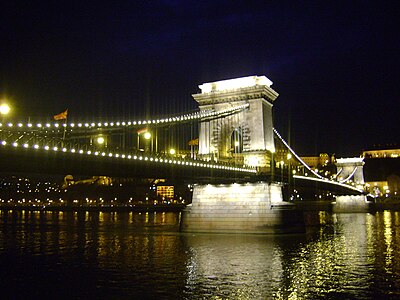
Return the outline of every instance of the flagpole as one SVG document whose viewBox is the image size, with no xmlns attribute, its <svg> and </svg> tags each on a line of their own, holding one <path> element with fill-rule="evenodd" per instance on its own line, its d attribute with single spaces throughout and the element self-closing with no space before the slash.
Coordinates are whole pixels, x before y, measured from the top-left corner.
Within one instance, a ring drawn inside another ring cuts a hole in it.
<svg viewBox="0 0 400 300">
<path fill-rule="evenodd" d="M 64 124 L 63 125 L 64 129 L 63 131 L 63 135 L 61 143 L 61 148 L 62 146 L 63 148 L 66 135 L 67 123 L 68 113 L 68 109 L 66 109 L 66 110 L 58 114 L 53 116 L 54 120 L 58 121 L 59 120 L 65 120 Z"/>
<path fill-rule="evenodd" d="M 62 140 L 61 147 L 64 147 L 64 143 L 66 134 L 67 123 L 68 113 L 65 118 L 64 127 L 63 136 Z"/>
</svg>

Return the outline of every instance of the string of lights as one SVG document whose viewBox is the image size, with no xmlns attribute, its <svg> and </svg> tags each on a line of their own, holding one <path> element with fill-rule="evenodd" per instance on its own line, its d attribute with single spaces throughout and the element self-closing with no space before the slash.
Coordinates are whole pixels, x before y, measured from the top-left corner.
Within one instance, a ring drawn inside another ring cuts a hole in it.
<svg viewBox="0 0 400 300">
<path fill-rule="evenodd" d="M 338 182 L 336 181 L 331 180 L 320 175 L 309 167 L 294 151 L 282 137 L 279 133 L 274 127 L 273 129 L 274 133 L 287 148 L 294 157 L 309 171 L 318 178 L 307 177 L 309 176 L 307 176 L 293 175 L 294 178 L 304 179 L 317 181 L 322 182 L 329 182 L 330 184 L 334 184 L 340 186 L 341 186 L 355 190 L 359 192 L 363 192 L 363 190 L 352 186 L 352 185 L 345 183 L 353 177 L 357 170 L 357 166 L 350 175 L 344 180 Z"/>
<path fill-rule="evenodd" d="M 294 151 L 282 137 L 279 133 L 274 127 L 273 129 L 274 133 L 287 148 L 294 157 L 309 171 L 316 176 L 321 179 L 328 180 L 328 179 L 323 177 L 309 167 Z"/>
<path fill-rule="evenodd" d="M 199 111 L 189 114 L 185 114 L 178 116 L 144 120 L 130 121 L 102 122 L 93 122 L 63 123 L 56 122 L 52 123 L 24 123 L 20 122 L 16 123 L 8 122 L 10 123 L 0 123 L 0 128 L 6 128 L 9 130 L 44 130 L 64 128 L 64 127 L 71 128 L 80 127 L 96 129 L 106 127 L 131 127 L 147 125 L 169 124 L 174 123 L 199 120 L 206 118 L 215 117 L 237 112 L 249 107 L 248 103 L 245 104 L 236 106 L 217 111 L 213 109 Z"/>
<path fill-rule="evenodd" d="M 197 168 L 203 168 L 216 169 L 254 174 L 258 171 L 255 168 L 248 166 L 241 167 L 224 165 L 216 163 L 210 163 L 206 161 L 198 160 L 193 160 L 173 158 L 162 158 L 149 155 L 134 155 L 126 153 L 119 153 L 95 151 L 72 148 L 62 147 L 52 147 L 48 145 L 40 146 L 37 144 L 31 145 L 27 143 L 20 145 L 16 142 L 8 143 L 4 140 L 0 142 L 3 147 L 8 147 L 16 149 L 20 148 L 38 151 L 48 151 L 68 153 L 75 155 L 80 155 L 97 156 L 112 159 L 123 159 L 137 161 L 144 161 L 161 164 L 170 164 L 186 166 Z"/>
<path fill-rule="evenodd" d="M 324 183 L 329 182 L 329 184 L 331 184 L 347 188 L 362 193 L 364 193 L 364 190 L 351 185 L 339 182 L 333 181 L 326 179 L 315 178 L 306 176 L 297 175 L 293 175 L 294 178 L 299 179 L 311 180 L 312 181 L 322 182 Z"/>
</svg>

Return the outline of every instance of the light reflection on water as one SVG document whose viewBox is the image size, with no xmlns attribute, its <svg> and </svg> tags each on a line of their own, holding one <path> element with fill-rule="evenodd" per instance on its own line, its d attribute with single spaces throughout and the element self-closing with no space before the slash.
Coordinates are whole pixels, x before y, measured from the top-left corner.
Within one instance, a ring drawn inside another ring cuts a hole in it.
<svg viewBox="0 0 400 300">
<path fill-rule="evenodd" d="M 129 299 L 146 296 L 161 299 L 342 299 L 400 298 L 400 218 L 398 212 L 383 212 L 374 214 L 337 214 L 317 213 L 316 216 L 325 226 L 309 227 L 306 234 L 270 236 L 254 235 L 179 234 L 180 215 L 176 213 L 113 213 L 0 211 L 0 269 L 2 298 L 22 299 L 27 298 L 94 298 Z"/>
</svg>

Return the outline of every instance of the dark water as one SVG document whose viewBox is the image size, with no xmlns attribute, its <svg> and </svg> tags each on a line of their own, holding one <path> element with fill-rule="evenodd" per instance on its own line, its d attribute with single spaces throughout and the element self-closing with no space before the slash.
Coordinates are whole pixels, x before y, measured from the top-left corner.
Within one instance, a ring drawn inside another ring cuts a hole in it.
<svg viewBox="0 0 400 300">
<path fill-rule="evenodd" d="M 321 227 L 309 228 L 306 234 L 274 236 L 185 234 L 179 233 L 179 213 L 97 213 L 0 211 L 0 299 L 265 299 L 400 299 L 400 214 L 396 212 L 385 212 L 373 214 L 342 214 L 334 215 L 335 224 Z"/>
</svg>

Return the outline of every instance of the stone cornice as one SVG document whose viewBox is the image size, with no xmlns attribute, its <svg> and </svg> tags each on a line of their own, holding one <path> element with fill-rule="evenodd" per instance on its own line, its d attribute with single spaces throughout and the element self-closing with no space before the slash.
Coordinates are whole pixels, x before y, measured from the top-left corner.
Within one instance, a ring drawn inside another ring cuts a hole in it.
<svg viewBox="0 0 400 300">
<path fill-rule="evenodd" d="M 214 104 L 227 102 L 242 101 L 253 99 L 258 99 L 262 98 L 266 100 L 271 103 L 277 98 L 279 94 L 274 90 L 267 86 L 264 85 L 260 86 L 255 86 L 249 87 L 230 90 L 220 91 L 214 91 L 207 93 L 192 94 L 192 97 L 198 102 L 200 106 L 210 104 Z"/>
</svg>

